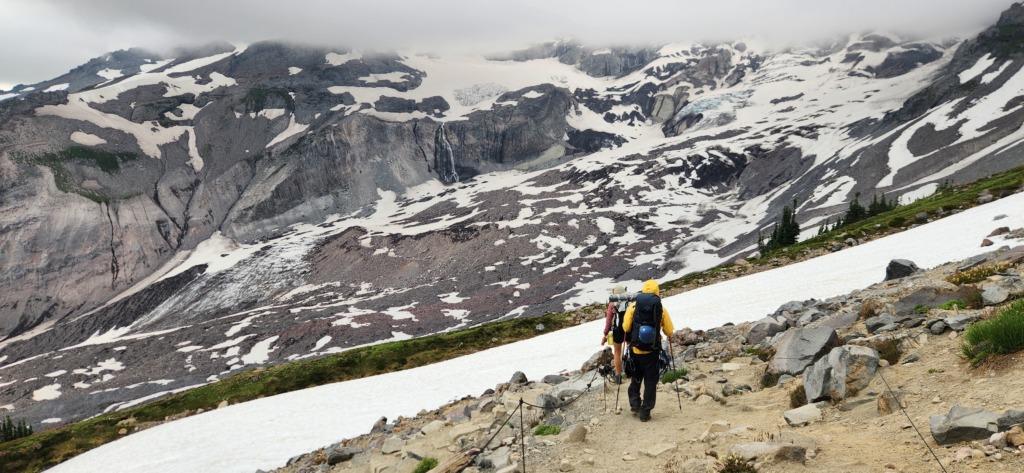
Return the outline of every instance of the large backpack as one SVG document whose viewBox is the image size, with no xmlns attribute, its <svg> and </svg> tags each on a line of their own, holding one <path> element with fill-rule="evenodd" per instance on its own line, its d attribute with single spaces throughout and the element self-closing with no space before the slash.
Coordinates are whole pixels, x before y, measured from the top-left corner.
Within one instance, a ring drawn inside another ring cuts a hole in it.
<svg viewBox="0 0 1024 473">
<path fill-rule="evenodd" d="M 661 347 L 661 340 L 660 331 L 663 311 L 659 295 L 645 293 L 640 295 L 636 298 L 629 340 L 632 347 L 645 351 L 659 351 Z"/>
</svg>

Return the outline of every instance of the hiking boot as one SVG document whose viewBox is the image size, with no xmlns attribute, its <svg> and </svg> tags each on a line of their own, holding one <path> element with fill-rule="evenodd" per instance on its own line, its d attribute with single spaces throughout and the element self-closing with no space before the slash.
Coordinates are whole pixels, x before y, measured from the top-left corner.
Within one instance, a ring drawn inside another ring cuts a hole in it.
<svg viewBox="0 0 1024 473">
<path fill-rule="evenodd" d="M 638 417 L 641 422 L 646 422 L 650 420 L 651 418 L 650 410 L 649 410 L 644 409 L 639 411 Z"/>
<path fill-rule="evenodd" d="M 637 415 L 640 410 L 640 407 L 638 406 L 632 406 L 631 404 L 630 409 L 631 412 L 634 416 Z"/>
</svg>

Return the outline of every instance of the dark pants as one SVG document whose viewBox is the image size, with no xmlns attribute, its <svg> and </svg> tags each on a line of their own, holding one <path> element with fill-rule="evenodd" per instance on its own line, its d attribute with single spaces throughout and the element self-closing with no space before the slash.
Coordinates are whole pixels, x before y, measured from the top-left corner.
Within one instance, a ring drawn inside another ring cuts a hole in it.
<svg viewBox="0 0 1024 473">
<path fill-rule="evenodd" d="M 656 400 L 656 389 L 658 381 L 658 357 L 657 353 L 653 353 L 640 355 L 631 352 L 634 362 L 635 370 L 628 389 L 629 400 L 631 408 L 650 411 L 654 408 Z M 640 396 L 641 384 L 643 384 L 643 397 Z"/>
</svg>

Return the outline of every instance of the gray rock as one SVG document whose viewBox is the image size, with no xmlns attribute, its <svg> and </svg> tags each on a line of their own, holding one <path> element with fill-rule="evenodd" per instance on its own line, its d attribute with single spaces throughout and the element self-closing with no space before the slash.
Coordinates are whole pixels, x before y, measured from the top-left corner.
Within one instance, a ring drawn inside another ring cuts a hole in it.
<svg viewBox="0 0 1024 473">
<path fill-rule="evenodd" d="M 1010 232 L 1010 228 L 1006 226 L 1002 226 L 995 229 L 986 237 L 991 237 L 998 236 L 1006 234 Z"/>
<path fill-rule="evenodd" d="M 556 375 L 547 375 L 542 378 L 542 382 L 547 384 L 556 385 L 561 383 L 567 380 L 564 376 Z"/>
<path fill-rule="evenodd" d="M 479 467 L 486 469 L 492 469 L 499 470 L 510 465 L 511 461 L 511 452 L 510 448 L 506 446 L 503 446 L 488 452 L 481 453 L 477 458 L 476 462 Z"/>
<path fill-rule="evenodd" d="M 888 265 L 886 269 L 885 281 L 897 279 L 909 276 L 919 271 L 920 270 L 914 262 L 904 259 L 893 259 Z"/>
<path fill-rule="evenodd" d="M 998 432 L 998 425 L 999 415 L 980 408 L 967 408 L 957 404 L 952 407 L 948 414 L 930 416 L 930 425 L 931 433 L 936 442 L 944 445 L 964 441 L 988 439 L 991 434 Z"/>
<path fill-rule="evenodd" d="M 811 403 L 798 408 L 786 411 L 783 415 L 787 423 L 791 426 L 797 427 L 806 425 L 822 419 L 822 413 L 819 407 L 815 404 Z"/>
<path fill-rule="evenodd" d="M 333 465 L 350 460 L 356 455 L 363 452 L 363 450 L 359 448 L 351 447 L 332 446 L 326 450 L 326 457 L 328 465 Z"/>
<path fill-rule="evenodd" d="M 858 392 L 868 386 L 875 374 L 879 365 L 879 356 L 876 350 L 868 347 L 858 346 L 843 346 L 833 348 L 827 356 L 821 358 L 806 371 L 804 384 L 805 392 L 808 402 L 814 402 L 827 399 L 835 401 L 842 400 Z"/>
<path fill-rule="evenodd" d="M 804 327 L 825 317 L 826 315 L 823 311 L 813 308 L 802 313 L 795 324 L 799 327 Z"/>
<path fill-rule="evenodd" d="M 780 317 L 768 316 L 752 323 L 749 331 L 746 337 L 747 344 L 757 344 L 777 334 L 786 330 L 787 324 L 784 317 Z"/>
<path fill-rule="evenodd" d="M 387 438 L 384 442 L 381 447 L 381 453 L 386 454 L 390 454 L 398 452 L 402 450 L 406 443 L 406 441 L 400 437 L 396 435 Z"/>
<path fill-rule="evenodd" d="M 613 355 L 611 347 L 607 347 L 593 354 L 581 367 L 581 372 L 587 372 L 596 370 L 601 366 L 612 362 Z"/>
<path fill-rule="evenodd" d="M 569 430 L 567 438 L 569 442 L 573 442 L 580 443 L 586 441 L 587 430 L 585 426 L 578 424 L 575 425 Z"/>
<path fill-rule="evenodd" d="M 940 335 L 945 332 L 948 327 L 943 320 L 937 320 L 928 325 L 929 332 L 935 335 Z"/>
<path fill-rule="evenodd" d="M 982 286 L 982 290 L 981 297 L 983 302 L 986 306 L 997 305 L 1006 301 L 1010 296 L 1010 292 L 1008 288 L 1001 284 L 995 283 L 990 283 Z"/>
<path fill-rule="evenodd" d="M 527 384 L 528 380 L 525 374 L 520 371 L 516 371 L 512 376 L 509 382 L 512 384 Z"/>
<path fill-rule="evenodd" d="M 968 326 L 980 320 L 980 317 L 976 315 L 956 315 L 948 317 L 943 320 L 944 324 L 951 329 L 957 331 L 962 331 Z"/>
<path fill-rule="evenodd" d="M 785 333 L 776 346 L 776 353 L 769 364 L 769 368 L 773 373 L 796 375 L 801 373 L 818 358 L 833 348 L 838 345 L 838 337 L 834 329 L 823 327 L 792 328 Z"/>
<path fill-rule="evenodd" d="M 1008 410 L 1001 415 L 997 420 L 997 425 L 999 430 L 1002 431 L 1008 430 L 1016 425 L 1024 424 L 1024 410 Z"/>
</svg>

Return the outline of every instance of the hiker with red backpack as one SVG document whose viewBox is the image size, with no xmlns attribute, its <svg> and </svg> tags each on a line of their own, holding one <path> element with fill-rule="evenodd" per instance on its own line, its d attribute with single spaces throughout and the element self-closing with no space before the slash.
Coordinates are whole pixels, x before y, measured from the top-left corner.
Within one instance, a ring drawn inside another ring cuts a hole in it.
<svg viewBox="0 0 1024 473">
<path fill-rule="evenodd" d="M 628 306 L 629 299 L 626 295 L 626 289 L 622 286 L 617 286 L 611 290 L 612 295 L 606 307 L 606 316 L 604 330 L 601 345 L 611 345 L 613 349 L 613 358 L 614 376 L 611 381 L 616 384 L 621 384 L 622 380 L 622 356 L 623 344 L 625 341 L 625 333 L 622 327 L 623 318 Z"/>
<path fill-rule="evenodd" d="M 662 353 L 662 342 L 659 330 L 669 337 L 675 331 L 667 310 L 662 306 L 658 282 L 652 279 L 643 284 L 642 291 L 628 307 L 623 320 L 623 330 L 631 352 L 627 354 L 632 360 L 626 363 L 632 366 L 627 370 L 627 375 L 631 377 L 628 393 L 631 410 L 643 422 L 649 421 L 656 399 L 656 389 L 661 368 L 658 361 Z"/>
</svg>

